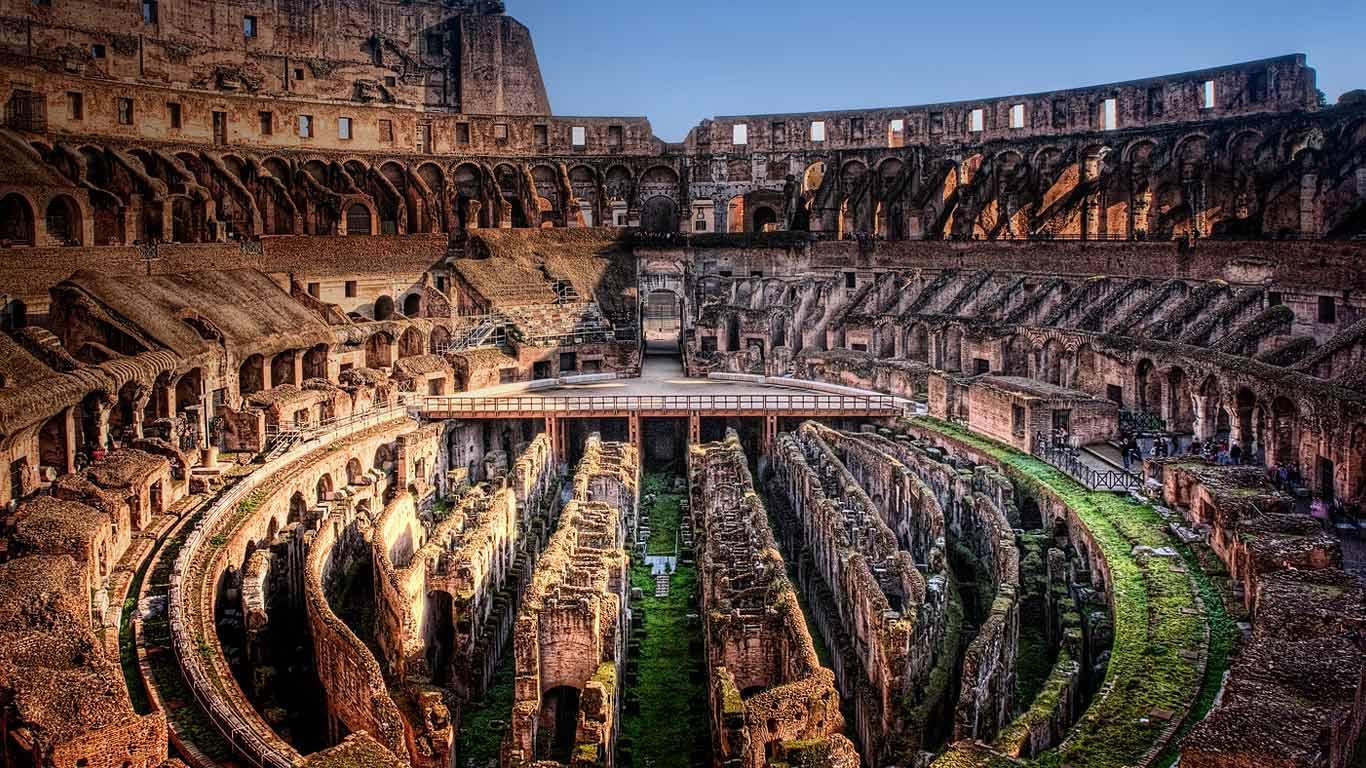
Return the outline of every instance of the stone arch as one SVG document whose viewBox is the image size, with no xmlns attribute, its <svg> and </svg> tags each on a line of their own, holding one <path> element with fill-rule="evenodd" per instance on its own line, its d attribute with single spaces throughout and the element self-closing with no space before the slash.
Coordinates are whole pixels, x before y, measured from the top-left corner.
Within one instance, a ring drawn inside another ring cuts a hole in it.
<svg viewBox="0 0 1366 768">
<path fill-rule="evenodd" d="M 1196 415 L 1194 408 L 1194 394 L 1189 375 L 1179 366 L 1173 366 L 1167 370 L 1164 383 L 1166 388 L 1164 413 L 1169 431 L 1179 434 L 1193 433 L 1195 429 Z"/>
<path fill-rule="evenodd" d="M 1135 370 L 1135 411 L 1157 415 L 1162 414 L 1163 392 L 1163 382 L 1157 373 L 1156 366 L 1150 358 L 1143 358 L 1138 361 Z"/>
<path fill-rule="evenodd" d="M 35 245 L 35 219 L 34 208 L 30 200 L 18 192 L 12 192 L 0 199 L 0 245 L 22 245 L 31 246 Z"/>
<path fill-rule="evenodd" d="M 394 341 L 392 336 L 386 332 L 381 331 L 371 335 L 366 342 L 366 368 L 379 369 L 390 367 L 394 361 Z"/>
<path fill-rule="evenodd" d="M 328 379 L 327 367 L 329 350 L 326 344 L 318 344 L 308 350 L 304 356 L 303 367 L 304 371 L 303 375 L 305 380 L 314 379 Z"/>
<path fill-rule="evenodd" d="M 238 375 L 239 395 L 243 397 L 264 390 L 266 363 L 264 356 L 260 354 L 254 354 L 247 357 L 240 365 Z"/>
<path fill-rule="evenodd" d="M 1287 465 L 1297 461 L 1297 441 L 1299 425 L 1298 410 L 1294 402 L 1283 395 L 1274 399 L 1271 405 L 1271 448 L 1275 463 Z"/>
<path fill-rule="evenodd" d="M 301 491 L 297 491 L 291 496 L 289 507 L 287 522 L 291 524 L 302 522 L 306 517 L 308 509 L 308 505 L 306 499 Z"/>
<path fill-rule="evenodd" d="M 318 479 L 315 484 L 315 500 L 319 503 L 331 500 L 331 497 L 334 490 L 333 482 L 330 473 L 323 473 Z"/>
<path fill-rule="evenodd" d="M 347 484 L 351 486 L 360 485 L 363 477 L 364 470 L 359 457 L 352 457 L 348 462 L 345 469 L 346 472 Z"/>
<path fill-rule="evenodd" d="M 806 167 L 802 175 L 802 189 L 803 193 L 813 194 L 822 186 L 827 166 L 824 161 L 815 161 Z"/>
<path fill-rule="evenodd" d="M 432 330 L 429 336 L 429 342 L 428 346 L 430 354 L 443 354 L 450 345 L 451 335 L 450 331 L 444 326 L 436 326 Z"/>
<path fill-rule="evenodd" d="M 271 358 L 271 382 L 275 387 L 285 383 L 299 385 L 303 383 L 295 380 L 295 368 L 296 350 L 283 350 Z"/>
<path fill-rule="evenodd" d="M 81 245 L 83 241 L 83 219 L 79 203 L 69 195 L 60 194 L 51 198 L 46 206 L 44 218 L 45 229 L 50 239 L 62 245 Z"/>
<path fill-rule="evenodd" d="M 1040 359 L 1036 377 L 1041 380 L 1054 385 L 1064 386 L 1064 362 L 1066 351 L 1063 343 L 1054 337 L 1046 340 L 1040 349 Z"/>
<path fill-rule="evenodd" d="M 655 165 L 646 170 L 641 176 L 640 183 L 643 185 L 676 187 L 680 181 L 677 172 L 671 167 L 664 165 Z"/>
<path fill-rule="evenodd" d="M 652 197 L 642 206 L 641 219 L 641 229 L 648 232 L 659 233 L 670 233 L 679 231 L 679 219 L 678 206 L 672 198 L 664 195 L 657 195 Z"/>
<path fill-rule="evenodd" d="M 419 356 L 425 353 L 425 341 L 421 332 L 416 327 L 410 326 L 404 330 L 399 339 L 398 346 L 398 358 L 403 358 Z"/>
<path fill-rule="evenodd" d="M 404 297 L 403 306 L 403 314 L 408 318 L 420 317 L 422 313 L 423 298 L 420 292 L 411 292 Z"/>
<path fill-rule="evenodd" d="M 1022 334 L 1015 334 L 1004 340 L 1003 357 L 1004 364 L 1003 369 L 1004 374 L 1008 376 L 1029 377 L 1030 371 L 1031 345 L 1027 337 Z"/>
<path fill-rule="evenodd" d="M 380 321 L 388 320 L 393 317 L 396 308 L 394 300 L 391 296 L 385 295 L 381 295 L 375 300 L 373 308 L 373 315 L 375 320 Z"/>
<path fill-rule="evenodd" d="M 377 214 L 373 207 L 362 201 L 356 200 L 345 210 L 346 235 L 373 235 L 376 231 Z"/>
<path fill-rule="evenodd" d="M 909 359 L 918 361 L 928 364 L 930 363 L 930 339 L 928 327 L 924 322 L 915 322 L 907 330 L 904 356 Z"/>
</svg>

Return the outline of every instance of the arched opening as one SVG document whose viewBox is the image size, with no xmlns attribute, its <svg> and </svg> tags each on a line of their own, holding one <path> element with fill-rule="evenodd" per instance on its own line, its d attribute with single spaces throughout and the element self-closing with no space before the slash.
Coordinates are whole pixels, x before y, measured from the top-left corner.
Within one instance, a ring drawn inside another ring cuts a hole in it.
<svg viewBox="0 0 1366 768">
<path fill-rule="evenodd" d="M 1008 376 L 1025 377 L 1029 376 L 1029 367 L 1030 347 L 1028 339 L 1022 335 L 1017 334 L 1009 338 L 1005 343 L 1004 356 L 1004 373 Z"/>
<path fill-rule="evenodd" d="M 395 312 L 395 304 L 393 298 L 387 295 L 382 295 L 375 300 L 373 311 L 375 321 L 383 321 L 391 319 Z"/>
<path fill-rule="evenodd" d="M 317 503 L 322 503 L 330 500 L 333 492 L 333 483 L 330 474 L 325 473 L 319 477 L 315 485 L 315 498 Z"/>
<path fill-rule="evenodd" d="M 129 381 L 120 388 L 117 394 L 117 401 L 110 413 L 109 426 L 111 436 L 125 443 L 135 437 L 134 428 L 137 419 L 136 400 L 138 396 L 139 383 L 135 381 Z"/>
<path fill-rule="evenodd" d="M 1251 451 L 1254 458 L 1259 457 L 1257 461 L 1265 461 L 1267 447 L 1262 437 L 1260 419 L 1256 417 L 1258 408 L 1256 397 L 1248 388 L 1239 388 L 1235 396 L 1235 406 L 1239 436 L 1245 452 Z"/>
<path fill-rule="evenodd" d="M 778 215 L 771 207 L 765 206 L 760 206 L 755 209 L 753 216 L 753 227 L 755 232 L 771 232 L 776 230 L 778 226 Z"/>
<path fill-rule="evenodd" d="M 54 241 L 63 245 L 82 245 L 82 225 L 79 206 L 73 199 L 65 195 L 60 195 L 50 200 L 45 213 L 45 224 L 48 235 Z"/>
<path fill-rule="evenodd" d="M 429 337 L 429 352 L 432 354 L 444 354 L 450 346 L 451 335 L 449 330 L 442 326 L 436 326 L 432 331 Z"/>
<path fill-rule="evenodd" d="M 655 233 L 670 233 L 679 231 L 679 217 L 677 206 L 673 200 L 667 196 L 659 195 L 649 199 L 643 207 L 641 215 L 641 228 L 645 231 Z"/>
<path fill-rule="evenodd" d="M 950 326 L 944 332 L 944 352 L 941 366 L 943 370 L 956 372 L 962 370 L 962 329 L 956 326 Z"/>
<path fill-rule="evenodd" d="M 424 638 L 428 665 L 432 672 L 432 684 L 439 686 L 449 685 L 451 678 L 451 663 L 454 652 L 455 631 L 453 597 L 444 591 L 436 591 L 428 594 L 427 609 L 430 613 L 426 624 L 428 636 Z"/>
<path fill-rule="evenodd" d="M 1043 529 L 1043 522 L 1039 504 L 1031 497 L 1026 497 L 1020 505 L 1020 522 L 1021 528 L 1028 531 Z"/>
<path fill-rule="evenodd" d="M 176 406 L 176 414 L 183 419 L 197 442 L 199 434 L 202 418 L 201 410 L 203 406 L 203 381 L 201 369 L 195 368 L 182 375 L 176 382 L 175 388 Z"/>
<path fill-rule="evenodd" d="M 327 379 L 328 347 L 324 344 L 320 344 L 311 348 L 305 353 L 303 365 L 305 380 L 316 379 Z"/>
<path fill-rule="evenodd" d="M 1295 404 L 1286 397 L 1277 397 L 1272 404 L 1272 421 L 1274 454 L 1276 463 L 1284 465 L 1295 463 L 1295 441 L 1297 429 L 1297 410 Z"/>
<path fill-rule="evenodd" d="M 259 354 L 253 354 L 244 361 L 239 368 L 239 396 L 244 397 L 260 391 L 264 388 L 265 364 L 263 356 Z"/>
<path fill-rule="evenodd" d="M 420 332 L 416 328 L 408 327 L 401 335 L 399 341 L 399 349 L 398 354 L 399 358 L 415 357 L 424 354 L 424 341 Z"/>
<path fill-rule="evenodd" d="M 580 690 L 571 686 L 556 686 L 543 694 L 538 730 L 543 737 L 537 739 L 536 760 L 553 760 L 566 765 L 570 762 L 575 741 L 580 702 Z"/>
<path fill-rule="evenodd" d="M 741 233 L 745 231 L 745 199 L 743 195 L 736 195 L 728 201 L 726 214 L 727 218 L 727 231 L 730 233 Z"/>
<path fill-rule="evenodd" d="M 346 235 L 372 235 L 372 219 L 370 210 L 364 205 L 357 203 L 349 207 L 346 212 Z"/>
<path fill-rule="evenodd" d="M 14 192 L 0 199 L 0 247 L 9 246 L 31 246 L 35 244 L 34 235 L 34 213 L 32 208 L 24 197 Z"/>
<path fill-rule="evenodd" d="M 929 353 L 929 341 L 928 328 L 924 324 L 918 323 L 911 326 L 907 334 L 906 355 L 909 359 L 929 364 L 930 360 Z"/>
<path fill-rule="evenodd" d="M 393 338 L 387 333 L 381 332 L 372 335 L 366 342 L 366 368 L 381 369 L 390 367 L 393 363 Z"/>
<path fill-rule="evenodd" d="M 363 472 L 363 468 L 359 459 L 354 457 L 347 462 L 346 469 L 347 484 L 351 486 L 355 486 L 360 484 Z"/>
<path fill-rule="evenodd" d="M 1145 358 L 1137 363 L 1135 386 L 1137 412 L 1154 415 L 1161 415 L 1162 395 L 1163 384 L 1160 377 L 1154 375 L 1155 366 L 1152 360 Z"/>
<path fill-rule="evenodd" d="M 666 290 L 656 290 L 647 295 L 643 315 L 643 320 L 647 354 L 677 356 L 681 349 L 682 321 L 682 301 L 674 292 Z"/>
<path fill-rule="evenodd" d="M 1167 373 L 1167 409 L 1168 431 L 1178 434 L 1188 434 L 1194 432 L 1195 414 L 1193 408 L 1193 398 L 1190 388 L 1189 379 L 1181 367 L 1174 367 Z"/>
<path fill-rule="evenodd" d="M 726 325 L 726 351 L 738 351 L 740 348 L 740 318 L 737 313 L 733 312 L 727 316 Z"/>
<path fill-rule="evenodd" d="M 295 375 L 295 365 L 296 353 L 292 350 L 286 350 L 274 356 L 271 362 L 271 379 L 273 387 L 285 384 L 298 385 L 302 382 L 297 381 Z"/>
<path fill-rule="evenodd" d="M 403 313 L 406 317 L 413 318 L 421 316 L 422 298 L 420 294 L 416 293 L 410 293 L 404 298 L 403 309 Z"/>
<path fill-rule="evenodd" d="M 290 502 L 287 522 L 291 524 L 297 523 L 303 521 L 306 515 L 308 508 L 308 504 L 302 492 L 295 492 L 292 496 Z"/>
</svg>

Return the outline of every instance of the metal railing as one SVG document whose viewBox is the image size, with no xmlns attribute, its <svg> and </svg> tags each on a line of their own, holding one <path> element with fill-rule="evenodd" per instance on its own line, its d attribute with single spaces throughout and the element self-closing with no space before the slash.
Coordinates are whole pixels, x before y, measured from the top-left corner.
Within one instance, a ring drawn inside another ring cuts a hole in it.
<svg viewBox="0 0 1366 768">
<path fill-rule="evenodd" d="M 548 414 L 615 412 L 626 413 L 645 411 L 687 413 L 692 411 L 827 412 L 863 412 L 880 411 L 900 413 L 901 407 L 894 396 L 870 396 L 818 394 L 766 394 L 762 395 L 560 396 L 542 397 L 515 395 L 500 397 L 427 396 L 408 399 L 422 413 L 473 414 L 523 413 Z"/>
<path fill-rule="evenodd" d="M 1121 492 L 1141 489 L 1141 483 L 1137 476 L 1127 471 L 1116 469 L 1097 469 L 1082 461 L 1079 449 L 1036 440 L 1032 451 L 1033 455 L 1061 470 L 1091 490 L 1097 490 Z"/>
</svg>

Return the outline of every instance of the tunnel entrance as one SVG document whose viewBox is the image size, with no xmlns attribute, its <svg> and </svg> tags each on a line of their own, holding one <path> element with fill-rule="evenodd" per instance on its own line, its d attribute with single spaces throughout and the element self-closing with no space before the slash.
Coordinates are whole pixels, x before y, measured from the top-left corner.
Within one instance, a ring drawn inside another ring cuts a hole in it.
<svg viewBox="0 0 1366 768">
<path fill-rule="evenodd" d="M 686 475 L 688 422 L 687 418 L 643 418 L 641 422 L 641 452 L 642 462 L 645 472 L 681 476 Z"/>
<path fill-rule="evenodd" d="M 583 453 L 588 437 L 594 433 L 599 433 L 603 442 L 628 442 L 630 429 L 628 417 L 603 417 L 601 418 L 565 418 L 561 420 L 566 440 L 567 466 L 576 467 L 583 457 Z"/>
<path fill-rule="evenodd" d="M 678 294 L 668 290 L 655 290 L 647 296 L 642 313 L 644 338 L 646 342 L 646 355 L 681 356 L 683 303 Z"/>
<path fill-rule="evenodd" d="M 575 742 L 580 703 L 580 691 L 572 686 L 559 686 L 549 690 L 543 695 L 539 727 L 539 735 L 536 752 L 536 760 L 551 760 L 565 764 L 570 763 Z"/>
</svg>

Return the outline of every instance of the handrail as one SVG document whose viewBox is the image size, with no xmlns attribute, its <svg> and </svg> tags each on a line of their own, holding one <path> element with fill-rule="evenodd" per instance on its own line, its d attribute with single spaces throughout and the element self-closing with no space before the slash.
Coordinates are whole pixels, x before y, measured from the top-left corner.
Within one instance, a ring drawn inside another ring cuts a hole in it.
<svg viewBox="0 0 1366 768">
<path fill-rule="evenodd" d="M 1141 489 L 1140 480 L 1130 472 L 1116 469 L 1100 470 L 1083 463 L 1072 448 L 1055 445 L 1047 441 L 1036 440 L 1030 453 L 1064 472 L 1088 488 L 1094 490 L 1122 492 Z"/>
<path fill-rule="evenodd" d="M 503 413 L 520 412 L 541 413 L 671 411 L 739 410 L 772 412 L 799 411 L 821 412 L 832 411 L 901 411 L 896 397 L 883 395 L 783 394 L 763 394 L 759 395 L 608 395 L 540 397 L 515 395 L 499 397 L 427 396 L 409 399 L 409 403 L 423 412 L 466 413 Z"/>
<path fill-rule="evenodd" d="M 189 533 L 173 566 L 167 604 L 167 616 L 172 639 L 172 649 L 190 691 L 206 717 L 240 757 L 257 768 L 289 768 L 294 764 L 292 750 L 281 750 L 263 739 L 238 709 L 224 705 L 198 654 L 198 644 L 189 627 L 182 579 L 192 568 L 206 539 L 262 481 L 281 471 L 298 458 L 320 447 L 322 438 L 337 439 L 406 415 L 406 409 L 401 403 L 334 420 L 329 425 L 309 431 L 308 436 L 229 488 L 205 510 L 204 516 Z"/>
</svg>

